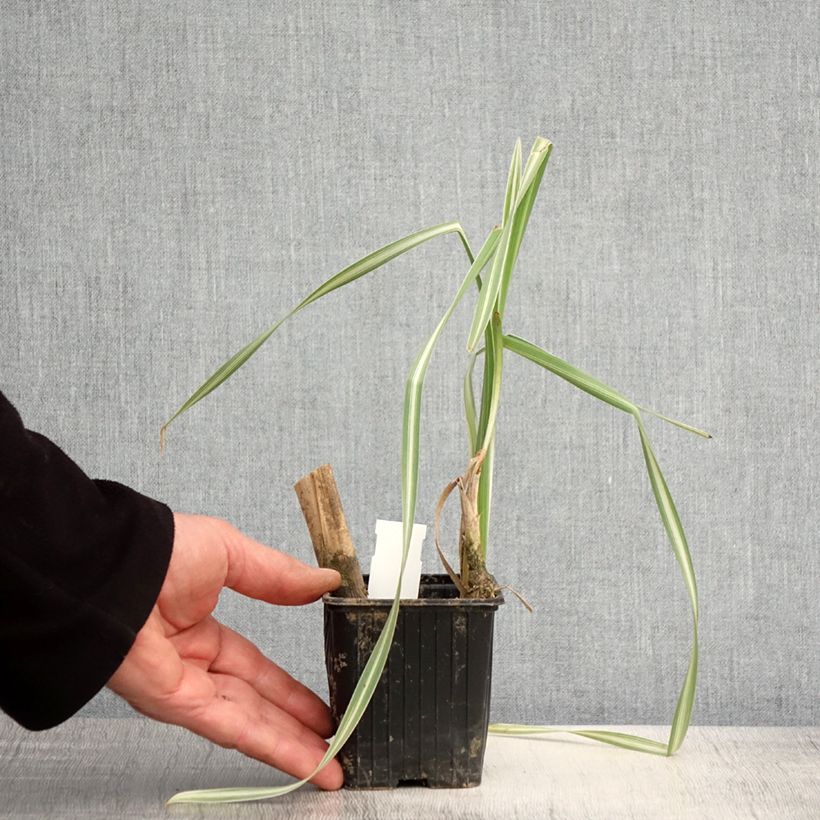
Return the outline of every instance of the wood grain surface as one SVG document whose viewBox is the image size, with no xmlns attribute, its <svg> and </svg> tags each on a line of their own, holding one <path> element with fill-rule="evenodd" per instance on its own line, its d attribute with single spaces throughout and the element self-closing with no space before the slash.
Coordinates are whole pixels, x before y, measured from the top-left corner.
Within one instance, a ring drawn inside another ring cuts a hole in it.
<svg viewBox="0 0 820 820">
<path fill-rule="evenodd" d="M 483 785 L 477 789 L 436 791 L 424 788 L 408 788 L 394 791 L 321 793 L 310 786 L 272 802 L 218 806 L 164 806 L 164 801 L 177 790 L 201 787 L 285 783 L 286 776 L 178 729 L 139 718 L 107 719 L 79 717 L 47 733 L 28 733 L 0 715 L 0 818 L 271 818 L 377 818 L 440 817 L 466 820 L 474 818 L 717 818 L 820 818 L 820 728 L 693 727 L 681 753 L 669 759 L 624 751 L 573 738 L 529 739 L 490 737 Z M 663 729 L 639 726 L 639 732 L 662 739 Z"/>
</svg>

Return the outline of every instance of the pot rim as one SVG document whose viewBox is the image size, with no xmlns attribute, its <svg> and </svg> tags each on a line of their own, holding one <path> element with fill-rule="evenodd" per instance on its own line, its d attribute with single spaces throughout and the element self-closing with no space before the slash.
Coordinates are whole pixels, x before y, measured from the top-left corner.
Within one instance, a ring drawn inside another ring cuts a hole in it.
<svg viewBox="0 0 820 820">
<path fill-rule="evenodd" d="M 441 608 L 446 609 L 463 608 L 496 609 L 505 602 L 504 594 L 499 593 L 496 597 L 489 599 L 463 599 L 457 596 L 445 598 L 433 597 L 400 600 L 400 608 Z M 335 596 L 327 592 L 321 599 L 326 607 L 360 609 L 380 609 L 389 610 L 393 603 L 392 599 L 351 598 Z M 448 588 L 457 594 L 457 590 L 448 575 L 443 574 L 421 574 L 420 590 L 426 587 Z M 365 582 L 368 576 L 364 574 Z"/>
</svg>

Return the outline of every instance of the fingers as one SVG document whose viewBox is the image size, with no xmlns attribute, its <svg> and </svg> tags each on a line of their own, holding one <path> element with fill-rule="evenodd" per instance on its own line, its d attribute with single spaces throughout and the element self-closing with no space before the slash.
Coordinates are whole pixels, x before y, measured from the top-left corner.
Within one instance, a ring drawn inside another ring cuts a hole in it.
<svg viewBox="0 0 820 820">
<path fill-rule="evenodd" d="M 109 682 L 109 686 L 144 714 L 155 719 L 185 727 L 219 744 L 239 751 L 300 778 L 308 777 L 327 751 L 328 745 L 310 725 L 264 697 L 247 682 L 231 675 L 208 671 L 209 657 L 219 658 L 220 634 L 218 622 L 211 620 L 169 638 L 163 636 L 161 624 L 152 622 L 140 634 L 127 658 Z M 260 663 L 258 650 L 237 635 L 228 636 L 227 659 L 243 674 L 259 677 L 260 686 L 276 688 L 275 696 L 284 698 L 297 713 L 306 713 L 316 725 L 322 726 L 324 705 L 316 707 L 309 697 L 303 702 L 304 688 L 264 658 Z M 311 781 L 322 788 L 339 788 L 343 777 L 338 762 L 333 761 Z M 276 686 L 277 679 L 285 682 L 281 688 Z"/>
<path fill-rule="evenodd" d="M 253 643 L 211 617 L 191 628 L 173 636 L 170 640 L 177 653 L 185 658 L 185 662 L 214 673 L 232 675 L 253 686 L 262 697 L 280 708 L 321 736 L 327 737 L 334 732 L 329 708 L 317 695 L 263 655 Z"/>
<path fill-rule="evenodd" d="M 173 721 L 223 746 L 236 749 L 244 754 L 301 779 L 309 776 L 321 761 L 329 745 L 325 741 L 290 715 L 262 698 L 249 684 L 226 675 L 210 674 L 215 686 L 214 696 L 204 709 L 193 710 Z M 340 764 L 334 759 L 310 781 L 324 790 L 341 788 L 343 778 Z"/>
<path fill-rule="evenodd" d="M 218 623 L 220 637 L 218 654 L 210 664 L 210 672 L 232 675 L 248 683 L 263 697 L 321 736 L 328 737 L 334 732 L 329 708 L 317 695 L 263 655 L 254 644 L 229 628 Z"/>
<path fill-rule="evenodd" d="M 228 554 L 228 568 L 225 585 L 247 596 L 271 603 L 290 605 L 304 604 L 318 599 L 325 593 L 335 590 L 342 583 L 339 573 L 334 570 L 311 567 L 295 558 L 265 546 L 249 538 L 228 524 L 226 530 L 226 543 Z"/>
</svg>

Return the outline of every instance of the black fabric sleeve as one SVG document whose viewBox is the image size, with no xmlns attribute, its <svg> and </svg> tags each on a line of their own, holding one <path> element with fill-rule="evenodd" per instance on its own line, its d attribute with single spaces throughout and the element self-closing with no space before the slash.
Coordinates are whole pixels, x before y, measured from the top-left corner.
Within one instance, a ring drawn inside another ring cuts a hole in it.
<svg viewBox="0 0 820 820">
<path fill-rule="evenodd" d="M 70 717 L 98 692 L 120 665 L 157 599 L 170 559 L 173 540 L 173 515 L 166 506 L 120 484 L 90 478 L 54 444 L 41 435 L 26 430 L 16 410 L 0 392 L 0 708 L 25 727 L 36 730 L 50 728 Z"/>
</svg>

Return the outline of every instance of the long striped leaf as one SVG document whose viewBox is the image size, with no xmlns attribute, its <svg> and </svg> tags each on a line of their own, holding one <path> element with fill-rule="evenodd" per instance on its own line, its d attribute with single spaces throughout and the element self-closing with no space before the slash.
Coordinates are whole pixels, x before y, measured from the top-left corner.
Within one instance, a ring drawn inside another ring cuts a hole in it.
<svg viewBox="0 0 820 820">
<path fill-rule="evenodd" d="M 246 345 L 224 363 L 178 408 L 161 429 L 161 441 L 163 442 L 169 425 L 179 416 L 208 395 L 225 381 L 252 357 L 262 345 L 272 336 L 282 323 L 325 295 L 360 278 L 410 250 L 432 239 L 450 233 L 456 233 L 469 253 L 469 247 L 462 226 L 457 222 L 449 222 L 419 231 L 395 241 L 371 253 L 343 269 L 319 286 L 286 315 Z"/>
<path fill-rule="evenodd" d="M 404 551 L 408 552 L 415 511 L 418 476 L 418 465 L 421 397 L 424 380 L 432 351 L 440 334 L 455 308 L 491 257 L 497 246 L 501 232 L 499 228 L 494 228 L 490 233 L 450 306 L 440 321 L 436 329 L 420 353 L 406 382 L 403 421 L 402 458 L 402 498 Z"/>
<path fill-rule="evenodd" d="M 528 736 L 540 734 L 549 734 L 566 733 L 578 735 L 627 749 L 666 756 L 668 744 L 628 734 L 603 730 L 589 730 L 570 727 L 563 727 L 499 723 L 489 725 L 489 732 L 493 734 L 512 736 Z"/>
<path fill-rule="evenodd" d="M 491 322 L 485 330 L 485 340 L 481 395 L 479 407 L 479 416 L 474 456 L 480 448 L 481 444 L 485 438 L 485 434 L 489 420 L 492 395 L 493 374 L 495 369 L 495 364 L 494 360 L 498 346 L 494 336 L 494 327 Z"/>
<path fill-rule="evenodd" d="M 402 490 L 403 546 L 401 567 L 395 595 L 385 623 L 353 693 L 347 710 L 341 719 L 335 735 L 319 765 L 307 778 L 285 786 L 270 788 L 264 787 L 212 789 L 183 792 L 172 797 L 169 803 L 193 802 L 204 803 L 241 802 L 266 799 L 286 794 L 302 786 L 320 771 L 341 749 L 354 730 L 371 699 L 388 657 L 399 611 L 401 584 L 409 549 L 416 504 L 418 480 L 420 418 L 423 385 L 430 359 L 438 339 L 456 307 L 490 258 L 498 240 L 500 230 L 494 228 L 470 268 L 450 305 L 416 359 L 406 383 L 403 419 L 402 450 Z M 465 244 L 468 254 L 472 256 L 469 246 Z"/>
<path fill-rule="evenodd" d="M 483 449 L 485 454 L 480 474 L 477 500 L 479 519 L 480 546 L 482 557 L 486 560 L 488 551 L 495 449 L 495 437 L 494 420 L 500 398 L 500 384 L 503 349 L 500 318 L 503 312 L 500 306 L 501 298 L 500 293 L 495 302 L 495 313 L 498 323 L 491 318 L 485 329 L 485 350 L 490 351 L 485 358 L 480 423 L 473 436 L 471 456 L 476 455 L 479 449 Z M 522 171 L 521 162 L 521 140 L 517 139 L 509 169 L 502 218 L 502 227 L 507 228 L 514 216 L 521 186 Z M 499 291 L 505 290 L 503 277 Z M 484 286 L 479 280 L 479 291 Z M 470 429 L 470 419 L 468 414 L 467 423 Z M 532 151 L 528 163 L 533 159 Z"/>
<path fill-rule="evenodd" d="M 493 432 L 487 445 L 480 475 L 477 504 L 479 515 L 479 525 L 481 544 L 481 555 L 486 561 L 489 547 L 489 535 L 492 507 L 492 495 L 495 453 L 495 432 Z"/>
<path fill-rule="evenodd" d="M 467 426 L 469 458 L 472 458 L 475 454 L 477 447 L 477 438 L 478 422 L 476 414 L 475 397 L 473 386 L 473 376 L 476 359 L 484 350 L 483 348 L 469 355 L 468 362 L 463 381 L 463 396 L 465 416 Z"/>
<path fill-rule="evenodd" d="M 643 425 L 642 410 L 695 434 L 710 437 L 704 431 L 639 406 L 592 376 L 519 337 L 502 335 L 501 323 L 512 273 L 552 147 L 548 140 L 537 138 L 522 171 L 520 140 L 516 144 L 509 170 L 501 226 L 491 232 L 475 260 L 461 226 L 452 222 L 422 231 L 380 249 L 332 277 L 294 308 L 290 313 L 235 354 L 196 391 L 165 425 L 211 392 L 247 361 L 285 320 L 324 295 L 352 281 L 427 240 L 452 231 L 459 235 L 472 265 L 446 312 L 416 359 L 405 386 L 402 441 L 402 495 L 403 553 L 396 593 L 386 621 L 329 748 L 316 770 L 303 780 L 278 788 L 213 789 L 179 793 L 170 802 L 233 802 L 264 799 L 292 792 L 310 779 L 334 757 L 354 731 L 371 698 L 386 663 L 399 611 L 399 595 L 415 513 L 418 483 L 420 418 L 423 384 L 432 353 L 446 323 L 474 280 L 480 289 L 468 340 L 468 351 L 474 351 L 482 334 L 485 340 L 485 358 L 480 410 L 477 415 L 471 377 L 478 352 L 472 353 L 464 382 L 464 401 L 471 455 L 485 448 L 479 496 L 482 548 L 487 553 L 496 419 L 499 405 L 502 359 L 505 348 L 536 363 L 597 398 L 633 416 L 637 424 L 646 467 L 659 513 L 683 575 L 693 612 L 693 642 L 689 665 L 679 696 L 667 743 L 606 730 L 498 724 L 489 727 L 494 733 L 513 735 L 567 732 L 633 750 L 662 755 L 672 755 L 683 741 L 690 721 L 696 685 L 698 662 L 698 614 L 697 591 L 691 558 L 681 522 Z M 490 271 L 483 283 L 479 273 L 491 261 Z"/>
<path fill-rule="evenodd" d="M 519 137 L 516 141 L 508 173 L 508 177 L 505 194 L 505 198 L 502 215 L 502 225 L 506 224 L 512 215 L 514 206 L 517 198 L 521 183 L 522 169 L 522 144 Z"/>
<path fill-rule="evenodd" d="M 486 436 L 495 396 L 496 406 L 499 393 L 500 379 L 500 369 L 496 378 L 496 357 L 503 353 L 503 345 L 500 328 L 497 324 L 491 321 L 485 330 L 485 341 L 482 386 L 479 417 L 474 448 L 471 457 L 477 455 L 479 450 L 484 446 L 485 456 L 479 479 L 478 503 L 479 521 L 482 554 L 487 557 L 490 516 L 492 474 L 494 462 L 495 440 L 494 429 L 491 436 Z"/>
<path fill-rule="evenodd" d="M 672 497 L 651 446 L 643 421 L 640 408 L 621 394 L 590 375 L 531 343 L 514 336 L 504 336 L 504 347 L 535 363 L 599 399 L 631 415 L 636 421 L 647 471 L 659 513 L 674 553 L 680 567 L 692 608 L 693 635 L 690 659 L 672 721 L 669 738 L 665 745 L 641 737 L 596 730 L 569 730 L 545 727 L 502 725 L 491 727 L 492 731 L 503 734 L 528 734 L 541 732 L 568 731 L 625 748 L 671 756 L 681 746 L 689 725 L 696 688 L 698 664 L 698 596 L 694 570 L 684 530 Z M 661 418 L 697 434 L 709 436 L 691 425 L 676 422 L 657 414 Z"/>
<path fill-rule="evenodd" d="M 576 367 L 535 345 L 521 338 L 508 333 L 504 338 L 504 347 L 552 372 L 576 387 L 617 408 L 632 415 L 640 408 L 617 391 Z"/>
<path fill-rule="evenodd" d="M 503 359 L 503 339 L 500 316 L 497 312 L 493 318 L 490 326 L 491 332 L 488 342 L 492 349 L 492 356 L 486 356 L 484 361 L 491 361 L 491 369 L 488 374 L 489 397 L 487 404 L 486 418 L 478 440 L 480 449 L 487 449 L 495 432 L 495 424 L 500 403 L 502 369 Z"/>
</svg>

